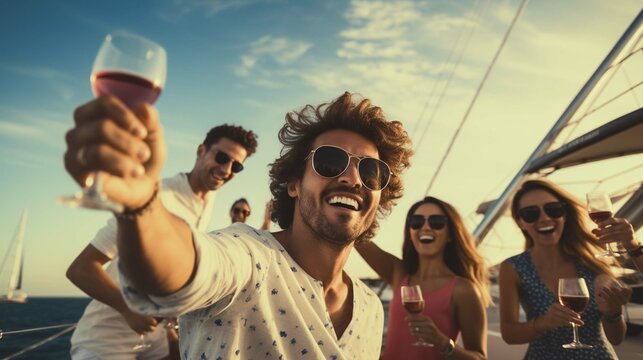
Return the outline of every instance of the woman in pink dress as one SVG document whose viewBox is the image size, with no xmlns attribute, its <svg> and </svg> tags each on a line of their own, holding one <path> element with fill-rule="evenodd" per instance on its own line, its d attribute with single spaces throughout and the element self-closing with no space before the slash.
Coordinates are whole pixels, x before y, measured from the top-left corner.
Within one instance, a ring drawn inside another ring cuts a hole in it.
<svg viewBox="0 0 643 360">
<path fill-rule="evenodd" d="M 359 245 L 356 249 L 366 261 L 395 292 L 389 307 L 388 329 L 383 359 L 486 359 L 486 347 L 487 331 L 485 307 L 490 303 L 487 272 L 481 257 L 476 251 L 473 239 L 456 210 L 450 204 L 433 197 L 427 197 L 411 206 L 407 214 L 404 231 L 403 258 L 398 258 L 384 251 L 372 242 Z M 414 315 L 405 311 L 401 301 L 400 288 L 404 285 L 419 285 L 422 289 L 425 306 L 419 314 Z M 429 343 L 433 347 L 412 345 L 419 339 Z M 462 346 L 455 344 L 461 334 Z"/>
</svg>

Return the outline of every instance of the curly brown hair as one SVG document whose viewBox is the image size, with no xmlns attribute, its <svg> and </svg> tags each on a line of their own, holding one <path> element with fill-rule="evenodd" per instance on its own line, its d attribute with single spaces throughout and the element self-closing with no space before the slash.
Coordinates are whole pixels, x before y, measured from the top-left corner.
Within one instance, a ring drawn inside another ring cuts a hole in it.
<svg viewBox="0 0 643 360">
<path fill-rule="evenodd" d="M 595 237 L 591 232 L 589 217 L 583 203 L 566 190 L 552 182 L 544 178 L 527 180 L 523 183 L 512 199 L 511 208 L 511 214 L 517 224 L 520 216 L 518 215 L 520 199 L 527 193 L 534 190 L 542 190 L 551 194 L 564 204 L 566 212 L 565 223 L 559 244 L 563 252 L 567 255 L 578 260 L 596 274 L 610 274 L 609 265 L 604 261 L 597 259 L 595 255 L 603 249 L 597 243 Z M 525 240 L 525 250 L 531 249 L 534 245 L 534 241 L 526 231 L 522 230 Z"/>
<path fill-rule="evenodd" d="M 292 225 L 296 200 L 288 195 L 287 182 L 302 179 L 306 164 L 305 159 L 310 152 L 314 140 L 320 135 L 330 130 L 343 129 L 357 133 L 373 142 L 377 148 L 381 160 L 388 164 L 392 173 L 388 186 L 382 191 L 377 213 L 382 217 L 389 214 L 396 202 L 403 194 L 403 184 L 400 176 L 403 171 L 410 166 L 410 157 L 413 152 L 408 135 L 399 121 L 390 121 L 386 119 L 381 108 L 373 105 L 369 99 L 364 98 L 358 102 L 354 101 L 352 93 L 346 92 L 332 102 L 316 106 L 306 105 L 299 111 L 287 113 L 286 122 L 279 132 L 279 139 L 283 146 L 280 157 L 271 164 L 270 175 L 270 189 L 273 199 L 272 219 L 285 229 Z M 374 236 L 379 225 L 376 219 L 369 229 L 361 236 L 358 242 L 369 240 Z"/>
<path fill-rule="evenodd" d="M 249 157 L 256 152 L 257 145 L 257 136 L 253 131 L 247 130 L 240 126 L 225 124 L 210 128 L 202 144 L 208 149 L 222 138 L 226 138 L 239 144 L 247 151 L 247 157 Z"/>
</svg>

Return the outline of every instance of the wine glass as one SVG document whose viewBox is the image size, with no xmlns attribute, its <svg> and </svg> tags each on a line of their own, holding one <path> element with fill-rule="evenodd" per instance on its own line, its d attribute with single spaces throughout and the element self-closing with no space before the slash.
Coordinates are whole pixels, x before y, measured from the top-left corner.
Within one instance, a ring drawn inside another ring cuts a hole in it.
<svg viewBox="0 0 643 360">
<path fill-rule="evenodd" d="M 161 46 L 150 40 L 132 33 L 120 32 L 107 35 L 99 50 L 94 62 L 90 79 L 93 92 L 95 96 L 111 95 L 116 97 L 132 110 L 142 103 L 153 104 L 159 96 L 165 83 L 166 75 L 166 52 Z M 72 196 L 64 196 L 59 198 L 57 202 L 73 207 L 108 210 L 119 213 L 124 209 L 122 204 L 111 201 L 103 192 L 100 172 L 96 172 L 89 175 L 85 181 L 84 188 Z M 81 148 L 77 157 L 82 157 Z"/>
<path fill-rule="evenodd" d="M 403 305 L 407 311 L 412 314 L 420 314 L 424 307 L 424 301 L 421 289 L 419 285 L 413 285 L 411 286 L 401 286 L 401 297 Z M 416 342 L 411 345 L 418 346 L 422 346 L 433 347 L 433 344 L 425 342 L 422 338 L 418 338 Z"/>
<path fill-rule="evenodd" d="M 612 217 L 613 212 L 611 199 L 608 194 L 604 192 L 598 191 L 587 193 L 587 207 L 591 220 L 597 224 Z M 605 244 L 605 251 L 596 255 L 598 257 L 614 256 L 614 255 L 609 244 Z"/>
<path fill-rule="evenodd" d="M 131 350 L 140 351 L 147 349 L 151 347 L 151 344 L 147 342 L 146 341 L 145 335 L 144 333 L 139 335 L 140 339 L 138 344 L 134 345 Z"/>
<path fill-rule="evenodd" d="M 560 278 L 558 286 L 558 295 L 560 303 L 563 305 L 579 314 L 582 314 L 589 302 L 589 292 L 585 280 L 582 278 Z M 594 346 L 579 342 L 577 325 L 573 322 L 571 322 L 573 329 L 573 341 L 570 343 L 562 345 L 563 348 L 570 349 L 590 349 Z"/>
</svg>

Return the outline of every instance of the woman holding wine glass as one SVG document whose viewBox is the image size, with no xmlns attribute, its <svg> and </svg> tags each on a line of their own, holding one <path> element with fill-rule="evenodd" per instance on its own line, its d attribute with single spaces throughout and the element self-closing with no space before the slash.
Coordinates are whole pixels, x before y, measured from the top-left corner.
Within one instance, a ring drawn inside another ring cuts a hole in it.
<svg viewBox="0 0 643 360">
<path fill-rule="evenodd" d="M 407 214 L 404 230 L 403 259 L 398 258 L 384 251 L 371 242 L 357 246 L 357 250 L 366 261 L 394 291 L 394 297 L 390 304 L 387 336 L 383 359 L 442 359 L 445 355 L 452 359 L 486 359 L 486 315 L 485 308 L 490 302 L 487 280 L 487 273 L 482 259 L 476 252 L 472 238 L 456 210 L 449 204 L 433 197 L 427 197 L 411 206 Z M 414 298 L 406 294 L 413 288 L 419 289 L 419 295 Z M 461 333 L 463 346 L 456 346 L 455 342 Z"/>
<path fill-rule="evenodd" d="M 625 323 L 621 314 L 621 309 L 631 295 L 631 289 L 621 286 L 611 275 L 609 264 L 610 258 L 595 256 L 605 250 L 597 242 L 590 229 L 588 213 L 583 203 L 558 186 L 544 179 L 525 181 L 512 199 L 511 214 L 526 238 L 526 251 L 503 261 L 500 271 L 500 312 L 502 337 L 509 344 L 530 344 L 524 359 L 618 359 L 611 344 L 619 344 L 625 336 Z M 527 320 L 519 321 L 519 306 L 525 309 Z"/>
</svg>

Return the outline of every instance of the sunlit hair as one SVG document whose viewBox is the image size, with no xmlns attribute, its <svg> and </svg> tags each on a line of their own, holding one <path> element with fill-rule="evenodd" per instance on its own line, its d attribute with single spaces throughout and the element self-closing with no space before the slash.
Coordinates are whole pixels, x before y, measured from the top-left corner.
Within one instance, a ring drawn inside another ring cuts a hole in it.
<svg viewBox="0 0 643 360">
<path fill-rule="evenodd" d="M 595 255 L 603 250 L 597 243 L 595 237 L 591 232 L 589 224 L 589 219 L 584 204 L 563 188 L 545 179 L 532 179 L 524 182 L 514 196 L 511 205 L 511 211 L 514 219 L 518 224 L 519 218 L 518 214 L 520 199 L 526 194 L 531 191 L 540 190 L 546 191 L 555 197 L 561 202 L 565 204 L 566 215 L 565 216 L 565 223 L 559 244 L 563 252 L 567 255 L 578 260 L 596 274 L 604 273 L 611 274 L 608 264 L 596 258 Z M 525 240 L 525 250 L 531 249 L 534 245 L 534 241 L 526 231 L 522 230 Z"/>
<path fill-rule="evenodd" d="M 425 197 L 424 199 L 413 204 L 407 213 L 404 230 L 403 254 L 402 261 L 407 274 L 415 274 L 419 268 L 419 255 L 411 239 L 410 217 L 415 214 L 418 208 L 425 204 L 434 204 L 442 210 L 447 218 L 448 239 L 442 255 L 445 263 L 449 269 L 459 276 L 470 280 L 480 292 L 481 299 L 485 307 L 492 303 L 489 291 L 489 274 L 483 258 L 478 253 L 475 247 L 475 242 L 473 237 L 466 227 L 460 215 L 452 205 L 434 197 Z"/>
<path fill-rule="evenodd" d="M 212 145 L 218 142 L 221 138 L 226 138 L 239 144 L 246 150 L 248 158 L 249 157 L 256 152 L 257 144 L 257 136 L 254 132 L 247 130 L 240 126 L 225 124 L 223 124 L 210 129 L 203 142 L 203 143 L 208 151 Z"/>
<path fill-rule="evenodd" d="M 250 210 L 250 206 L 249 203 L 246 198 L 240 198 L 236 200 L 235 200 L 232 205 L 230 209 L 231 212 L 237 204 L 241 203 L 245 203 L 248 207 Z"/>
<path fill-rule="evenodd" d="M 346 92 L 331 103 L 325 103 L 317 106 L 306 105 L 299 111 L 287 113 L 286 122 L 279 132 L 279 139 L 283 146 L 280 156 L 271 166 L 269 174 L 271 179 L 270 188 L 273 198 L 272 220 L 277 222 L 282 229 L 290 227 L 293 221 L 295 199 L 289 196 L 287 189 L 287 182 L 302 179 L 306 165 L 305 159 L 312 149 L 311 147 L 317 137 L 331 130 L 342 129 L 354 132 L 372 141 L 377 148 L 380 159 L 387 163 L 391 169 L 392 175 L 388 186 L 382 191 L 377 213 L 382 217 L 388 214 L 403 193 L 401 174 L 410 165 L 409 159 L 412 154 L 410 139 L 400 122 L 387 120 L 380 108 L 371 104 L 370 100 L 364 99 L 353 101 L 352 94 Z M 356 244 L 369 240 L 374 236 L 379 225 L 376 219 L 369 228 L 356 240 Z"/>
</svg>

